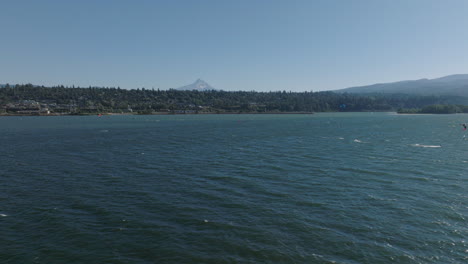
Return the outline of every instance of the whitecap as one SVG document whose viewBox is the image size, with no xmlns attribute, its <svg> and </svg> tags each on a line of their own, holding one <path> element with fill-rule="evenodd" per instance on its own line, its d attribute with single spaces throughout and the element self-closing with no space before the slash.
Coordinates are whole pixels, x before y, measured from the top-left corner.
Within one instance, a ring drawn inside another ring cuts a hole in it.
<svg viewBox="0 0 468 264">
<path fill-rule="evenodd" d="M 355 139 L 354 142 L 358 143 L 362 143 L 362 141 L 357 139 Z"/>
<path fill-rule="evenodd" d="M 0 217 L 6 217 L 8 215 L 4 214 L 0 214 Z"/>
<path fill-rule="evenodd" d="M 438 145 L 429 145 L 417 144 L 413 144 L 410 146 L 416 147 L 431 148 L 439 148 L 442 146 Z"/>
</svg>

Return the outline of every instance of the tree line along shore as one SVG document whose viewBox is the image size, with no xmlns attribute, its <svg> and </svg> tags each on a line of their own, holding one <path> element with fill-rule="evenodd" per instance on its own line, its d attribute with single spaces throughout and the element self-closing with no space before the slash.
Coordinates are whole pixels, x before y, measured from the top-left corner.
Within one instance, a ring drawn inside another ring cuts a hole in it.
<svg viewBox="0 0 468 264">
<path fill-rule="evenodd" d="M 267 92 L 245 91 L 221 91 L 217 90 L 205 91 L 158 90 L 145 88 L 129 90 L 119 88 L 93 87 L 86 88 L 57 86 L 51 87 L 37 86 L 30 84 L 4 85 L 0 90 L 0 115 L 85 115 L 109 113 L 118 114 L 196 114 L 285 113 L 344 112 L 379 111 L 393 111 L 401 113 L 468 113 L 468 107 L 463 105 L 468 99 L 462 97 L 434 95 L 425 96 L 402 94 L 354 94 L 330 92 L 297 92 L 277 91 Z"/>
</svg>

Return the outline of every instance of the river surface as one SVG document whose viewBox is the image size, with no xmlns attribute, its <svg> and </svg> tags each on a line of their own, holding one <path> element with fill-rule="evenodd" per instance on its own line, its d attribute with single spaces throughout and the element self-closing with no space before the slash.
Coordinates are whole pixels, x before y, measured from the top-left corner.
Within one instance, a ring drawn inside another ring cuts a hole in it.
<svg viewBox="0 0 468 264">
<path fill-rule="evenodd" d="M 468 263 L 468 138 L 459 123 L 468 122 L 468 115 L 399 115 L 392 113 L 321 113 L 310 115 L 216 115 L 0 117 L 0 263 L 237 263 Z"/>
</svg>

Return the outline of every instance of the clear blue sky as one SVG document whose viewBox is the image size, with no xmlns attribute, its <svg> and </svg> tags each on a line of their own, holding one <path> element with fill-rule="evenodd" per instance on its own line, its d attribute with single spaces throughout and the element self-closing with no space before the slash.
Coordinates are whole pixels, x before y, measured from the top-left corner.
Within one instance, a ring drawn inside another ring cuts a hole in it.
<svg viewBox="0 0 468 264">
<path fill-rule="evenodd" d="M 217 89 L 271 91 L 283 90 L 300 91 L 313 91 L 337 89 L 353 86 L 420 78 L 433 78 L 456 73 L 468 73 L 468 1 L 460 0 L 280 0 L 126 0 L 29 0 L 0 0 L 0 83 L 30 83 L 42 85 L 111 86 L 131 89 L 144 87 L 165 89 L 183 86 L 201 78 Z"/>
</svg>

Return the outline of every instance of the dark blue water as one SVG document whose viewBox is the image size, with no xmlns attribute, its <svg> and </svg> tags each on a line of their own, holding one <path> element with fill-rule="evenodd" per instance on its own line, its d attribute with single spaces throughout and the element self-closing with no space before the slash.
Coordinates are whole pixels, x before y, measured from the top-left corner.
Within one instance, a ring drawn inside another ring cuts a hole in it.
<svg viewBox="0 0 468 264">
<path fill-rule="evenodd" d="M 307 115 L 216 115 L 65 117 L 0 117 L 0 263 L 468 263 L 468 142 L 460 124 L 468 121 L 467 115 L 401 115 L 382 113 L 338 113 Z"/>
</svg>

